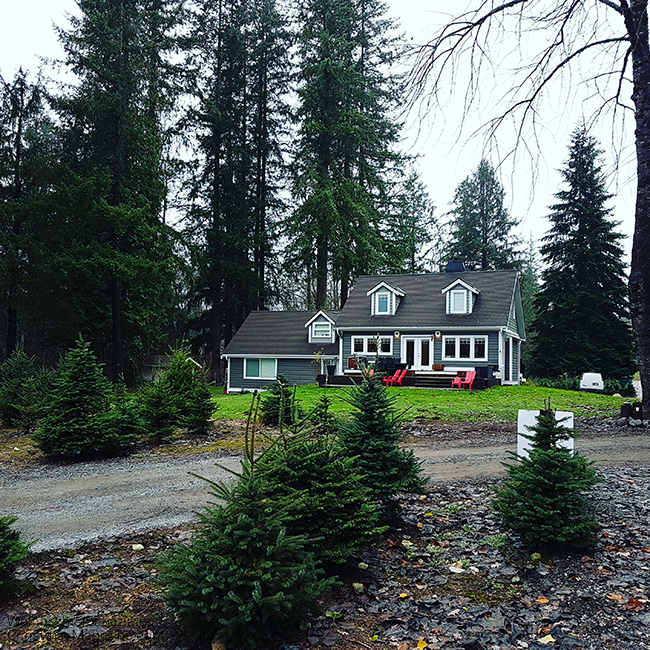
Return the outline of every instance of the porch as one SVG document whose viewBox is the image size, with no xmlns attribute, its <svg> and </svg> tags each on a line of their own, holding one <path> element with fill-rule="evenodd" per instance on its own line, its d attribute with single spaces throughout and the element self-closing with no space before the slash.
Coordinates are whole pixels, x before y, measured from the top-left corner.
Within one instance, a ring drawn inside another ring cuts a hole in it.
<svg viewBox="0 0 650 650">
<path fill-rule="evenodd" d="M 406 388 L 437 389 L 452 389 L 452 380 L 459 375 L 464 377 L 466 371 L 425 371 L 407 370 L 402 386 Z M 326 376 L 325 387 L 333 387 L 349 386 L 363 381 L 361 370 L 351 369 L 339 375 L 334 374 Z M 501 380 L 492 376 L 492 372 L 488 372 L 488 368 L 476 368 L 477 375 L 474 388 L 479 390 L 501 384 Z"/>
</svg>

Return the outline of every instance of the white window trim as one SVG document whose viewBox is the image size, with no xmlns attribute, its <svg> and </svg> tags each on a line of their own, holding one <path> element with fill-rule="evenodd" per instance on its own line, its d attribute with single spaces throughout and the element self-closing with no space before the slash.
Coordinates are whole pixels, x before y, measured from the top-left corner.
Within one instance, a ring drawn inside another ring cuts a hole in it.
<svg viewBox="0 0 650 650">
<path fill-rule="evenodd" d="M 388 335 L 384 336 L 351 336 L 351 356 L 362 355 L 373 355 L 377 354 L 380 356 L 393 356 L 393 337 Z M 381 341 L 381 339 L 388 339 L 390 342 L 390 350 L 387 352 L 382 352 L 379 346 L 377 352 L 369 351 L 369 342 L 378 339 Z M 363 351 L 355 351 L 354 347 L 355 340 L 363 340 Z"/>
<path fill-rule="evenodd" d="M 443 336 L 442 347 L 442 361 L 488 361 L 488 344 L 489 340 L 488 336 L 484 335 L 476 336 L 458 335 L 456 336 Z M 459 357 L 460 343 L 459 344 L 460 339 L 470 339 L 470 351 L 471 355 L 468 357 Z M 476 344 L 475 342 L 480 339 L 484 340 L 485 344 L 485 357 L 478 357 L 474 356 Z M 447 340 L 455 340 L 455 344 L 456 356 L 451 357 L 446 355 L 446 348 Z"/>
<path fill-rule="evenodd" d="M 310 325 L 310 342 L 317 343 L 332 343 L 333 335 L 333 329 L 332 324 L 328 321 L 320 321 L 314 322 Z M 328 335 L 316 335 L 316 325 L 324 325 L 328 327 Z"/>
<path fill-rule="evenodd" d="M 277 359 L 271 359 L 274 363 L 274 367 L 273 376 L 249 376 L 247 373 L 248 362 L 251 361 L 256 360 L 260 362 L 260 371 L 261 369 L 261 361 L 268 361 L 269 359 L 250 357 L 252 358 L 244 358 L 243 379 L 258 380 L 277 380 Z"/>
</svg>

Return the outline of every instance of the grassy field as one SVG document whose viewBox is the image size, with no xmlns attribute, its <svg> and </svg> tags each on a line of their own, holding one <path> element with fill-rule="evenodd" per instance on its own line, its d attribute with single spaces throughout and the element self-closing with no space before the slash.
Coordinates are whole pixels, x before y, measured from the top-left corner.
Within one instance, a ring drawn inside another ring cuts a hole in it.
<svg viewBox="0 0 650 650">
<path fill-rule="evenodd" d="M 518 409 L 541 409 L 548 398 L 552 407 L 561 411 L 572 411 L 578 417 L 610 417 L 618 414 L 622 403 L 628 399 L 590 393 L 560 390 L 527 385 L 515 386 L 500 386 L 481 391 L 438 390 L 399 388 L 388 388 L 389 394 L 395 397 L 397 409 L 404 411 L 404 420 L 429 419 L 438 419 L 454 421 L 485 421 L 516 420 Z M 218 419 L 246 419 L 253 399 L 251 394 L 240 394 L 226 395 L 219 393 L 213 398 L 218 409 L 215 414 Z M 297 387 L 296 397 L 302 410 L 307 412 L 313 408 L 324 389 L 320 389 L 315 385 Z M 328 394 L 332 399 L 332 413 L 343 417 L 353 409 L 345 400 L 347 388 L 328 389 Z"/>
</svg>

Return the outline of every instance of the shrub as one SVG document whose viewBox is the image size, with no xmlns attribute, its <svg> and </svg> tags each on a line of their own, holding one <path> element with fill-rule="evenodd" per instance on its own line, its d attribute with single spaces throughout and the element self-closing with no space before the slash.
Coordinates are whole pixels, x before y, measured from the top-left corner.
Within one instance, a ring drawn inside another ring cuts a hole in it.
<svg viewBox="0 0 650 650">
<path fill-rule="evenodd" d="M 228 647 L 247 648 L 266 647 L 266 642 L 303 622 L 314 606 L 315 601 L 332 582 L 322 579 L 312 554 L 306 549 L 306 539 L 287 534 L 288 515 L 267 497 L 263 482 L 254 474 L 251 462 L 245 461 L 238 485 L 230 488 L 213 484 L 214 496 L 225 500 L 225 505 L 210 509 L 202 516 L 202 526 L 191 546 L 178 546 L 167 555 L 159 571 L 165 600 L 187 627 L 205 637 L 216 637 Z"/>
<path fill-rule="evenodd" d="M 42 412 L 43 402 L 47 384 L 45 372 L 38 367 L 35 357 L 30 357 L 22 350 L 18 348 L 0 367 L 0 417 L 5 425 L 18 427 L 27 433 L 31 432 Z"/>
<path fill-rule="evenodd" d="M 53 381 L 41 424 L 34 434 L 34 438 L 43 452 L 48 455 L 70 458 L 93 455 L 110 455 L 118 453 L 133 443 L 132 437 L 113 427 L 106 426 L 106 421 L 111 405 L 112 388 L 102 372 L 88 343 L 79 340 L 76 347 L 70 350 L 62 361 Z"/>
<path fill-rule="evenodd" d="M 20 532 L 10 527 L 18 518 L 5 516 L 0 518 L 0 593 L 8 589 L 8 584 L 14 569 L 18 563 L 28 555 L 30 546 L 20 541 Z"/>
<path fill-rule="evenodd" d="M 278 374 L 277 379 L 268 389 L 262 398 L 261 405 L 262 417 L 265 424 L 272 426 L 277 426 L 281 427 L 295 424 L 300 418 L 299 410 L 296 403 L 295 396 L 295 387 L 290 387 L 283 375 Z"/>
<path fill-rule="evenodd" d="M 287 529 L 289 534 L 306 536 L 310 547 L 321 561 L 344 562 L 351 554 L 369 547 L 385 529 L 379 527 L 379 514 L 367 488 L 361 484 L 361 477 L 356 469 L 352 458 L 337 457 L 332 441 L 322 437 L 312 438 L 309 433 L 303 430 L 285 436 L 256 461 L 256 469 L 264 479 L 269 499 L 285 510 L 288 516 Z"/>
<path fill-rule="evenodd" d="M 401 449 L 398 445 L 401 439 L 399 425 L 400 419 L 394 411 L 395 398 L 389 396 L 385 387 L 377 375 L 368 376 L 360 383 L 349 390 L 345 399 L 356 409 L 349 420 L 343 424 L 340 434 L 340 447 L 343 454 L 349 458 L 353 458 L 356 469 L 363 477 L 361 482 L 370 490 L 374 498 L 386 505 L 391 498 L 399 492 L 421 490 L 426 481 L 421 476 L 421 467 L 412 450 Z"/>
<path fill-rule="evenodd" d="M 592 545 L 598 524 L 589 502 L 583 493 L 597 482 L 592 464 L 583 457 L 559 446 L 559 442 L 574 436 L 574 431 L 562 426 L 554 411 L 549 407 L 539 413 L 536 426 L 531 428 L 534 433 L 528 437 L 533 443 L 528 458 L 516 457 L 517 463 L 506 466 L 509 478 L 497 492 L 493 505 L 505 525 L 519 535 L 523 541 L 530 545 L 584 547 Z"/>
<path fill-rule="evenodd" d="M 209 389 L 203 378 L 203 373 L 190 358 L 186 348 L 172 351 L 169 365 L 154 382 L 147 385 L 142 394 L 142 412 L 149 435 L 167 435 L 177 428 L 184 428 L 190 433 L 204 433 L 208 428 L 214 410 Z"/>
</svg>

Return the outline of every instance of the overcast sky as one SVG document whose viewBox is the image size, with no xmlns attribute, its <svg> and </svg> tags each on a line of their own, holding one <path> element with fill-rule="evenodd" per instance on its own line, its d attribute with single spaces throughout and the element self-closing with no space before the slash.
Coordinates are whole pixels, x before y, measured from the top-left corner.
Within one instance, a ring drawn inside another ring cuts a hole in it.
<svg viewBox="0 0 650 650">
<path fill-rule="evenodd" d="M 418 167 L 439 215 L 447 212 L 456 186 L 477 167 L 482 155 L 486 155 L 495 166 L 500 162 L 499 155 L 509 150 L 509 133 L 504 131 L 498 143 L 499 151 L 484 149 L 483 140 L 468 137 L 484 121 L 495 115 L 499 107 L 490 104 L 490 89 L 479 111 L 470 116 L 460 138 L 457 129 L 463 110 L 464 83 L 461 75 L 457 80 L 451 99 L 439 109 L 423 118 L 413 111 L 407 118 L 405 145 L 409 153 L 419 156 Z M 532 158 L 522 153 L 514 165 L 510 159 L 502 165 L 500 172 L 511 214 L 521 221 L 520 234 L 524 239 L 541 237 L 550 225 L 545 217 L 561 180 L 557 171 L 566 159 L 569 134 L 582 117 L 581 103 L 557 105 L 550 101 L 543 116 L 539 154 Z M 39 68 L 39 57 L 61 58 L 62 54 L 53 25 L 67 27 L 65 14 L 76 10 L 75 0 L 22 0 L 5 4 L 0 29 L 0 75 L 9 80 L 20 65 L 33 72 Z M 626 252 L 630 250 L 634 219 L 634 164 L 632 150 L 633 125 L 630 119 L 624 139 L 628 146 L 622 152 L 622 162 L 617 175 L 613 173 L 615 158 L 607 121 L 603 123 L 603 131 L 595 133 L 605 151 L 604 166 L 610 174 L 610 192 L 616 195 L 611 204 L 616 220 L 621 222 L 619 230 L 629 237 L 625 243 Z M 388 0 L 390 15 L 400 21 L 402 32 L 415 44 L 423 43 L 446 17 L 440 12 L 422 7 L 434 5 L 420 0 Z M 535 179 L 531 173 L 531 164 L 538 167 Z M 509 77 L 504 73 L 501 83 L 507 84 Z"/>
</svg>

